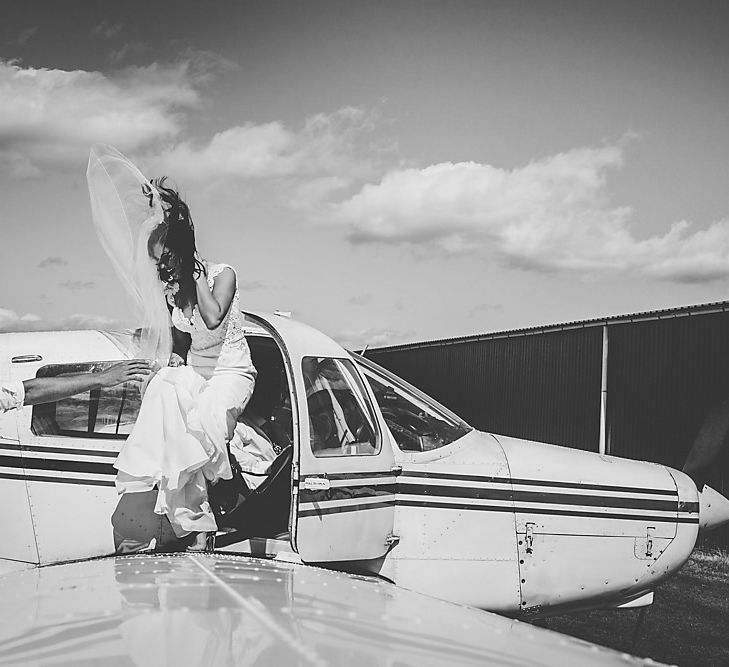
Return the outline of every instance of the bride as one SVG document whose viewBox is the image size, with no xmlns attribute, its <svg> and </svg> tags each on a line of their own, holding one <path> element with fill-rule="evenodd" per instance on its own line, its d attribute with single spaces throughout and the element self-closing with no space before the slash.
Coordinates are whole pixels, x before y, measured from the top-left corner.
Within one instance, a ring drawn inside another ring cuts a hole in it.
<svg viewBox="0 0 729 667">
<path fill-rule="evenodd" d="M 237 422 L 253 392 L 256 372 L 244 334 L 236 274 L 231 265 L 206 262 L 197 252 L 192 219 L 187 205 L 164 178 L 148 182 L 130 161 L 110 146 L 93 146 L 87 172 L 94 221 L 101 240 L 114 265 L 143 312 L 144 325 L 141 334 L 142 353 L 157 359 L 163 367 L 151 380 L 146 389 L 136 424 L 114 464 L 118 471 L 116 483 L 119 493 L 148 491 L 157 486 L 158 490 L 155 512 L 167 516 L 178 539 L 195 533 L 190 550 L 206 549 L 217 526 L 208 499 L 207 483 L 232 477 L 228 448 Z"/>
</svg>

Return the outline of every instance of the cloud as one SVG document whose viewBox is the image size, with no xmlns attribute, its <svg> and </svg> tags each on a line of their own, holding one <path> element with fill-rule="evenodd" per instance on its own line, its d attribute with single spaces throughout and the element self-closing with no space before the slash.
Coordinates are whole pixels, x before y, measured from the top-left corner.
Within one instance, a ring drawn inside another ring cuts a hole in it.
<svg viewBox="0 0 729 667">
<path fill-rule="evenodd" d="M 127 327 L 126 323 L 103 316 L 90 314 L 74 314 L 60 320 L 48 320 L 32 313 L 28 313 L 21 316 L 14 310 L 0 308 L 0 332 L 46 331 L 59 330 L 74 330 L 97 329 L 108 330 L 123 329 Z"/>
<path fill-rule="evenodd" d="M 38 265 L 38 268 L 42 268 L 42 269 L 54 267 L 62 267 L 68 265 L 68 261 L 62 257 L 56 256 L 49 256 L 41 261 Z"/>
<path fill-rule="evenodd" d="M 107 20 L 103 20 L 91 29 L 90 33 L 93 38 L 110 39 L 118 35 L 123 28 L 123 24 L 119 23 L 111 24 Z"/>
<path fill-rule="evenodd" d="M 0 308 L 0 330 L 9 330 L 5 328 L 10 326 L 16 322 L 20 319 L 18 315 L 15 311 L 7 309 Z"/>
<path fill-rule="evenodd" d="M 355 157 L 358 143 L 375 125 L 375 113 L 360 108 L 346 107 L 330 113 L 321 113 L 307 118 L 300 130 L 294 130 L 278 120 L 259 124 L 249 123 L 233 127 L 217 133 L 208 141 L 201 143 L 183 141 L 160 153 L 153 163 L 160 172 L 171 172 L 181 180 L 202 180 L 213 182 L 218 180 L 267 179 L 289 179 L 302 198 L 309 201 L 322 199 L 351 184 L 353 180 L 371 174 L 373 162 Z"/>
<path fill-rule="evenodd" d="M 373 298 L 371 294 L 363 294 L 365 295 L 352 296 L 346 301 L 350 304 L 359 306 L 366 305 L 372 302 Z"/>
<path fill-rule="evenodd" d="M 399 331 L 388 328 L 382 328 L 373 327 L 357 330 L 343 330 L 332 336 L 340 345 L 346 349 L 353 350 L 361 350 L 366 346 L 370 348 L 396 344 L 410 340 L 415 336 L 415 332 L 411 330 L 403 331 Z"/>
<path fill-rule="evenodd" d="M 22 67 L 17 61 L 0 61 L 0 97 L 7 102 L 0 108 L 0 171 L 21 178 L 38 178 L 51 170 L 82 165 L 93 142 L 110 143 L 127 153 L 145 154 L 145 166 L 185 181 L 287 179 L 287 192 L 298 195 L 289 199 L 301 203 L 320 201 L 349 186 L 355 178 L 372 177 L 374 160 L 356 158 L 359 145 L 375 126 L 376 112 L 350 107 L 311 116 L 298 128 L 292 128 L 279 121 L 248 123 L 224 129 L 205 141 L 180 140 L 192 113 L 204 108 L 203 88 L 219 73 L 240 68 L 236 63 L 212 52 L 187 50 L 176 62 L 131 66 L 107 72 Z M 144 45 L 124 44 L 113 57 L 116 61 L 145 49 Z M 99 23 L 96 33 L 112 33 L 117 27 Z"/>
<path fill-rule="evenodd" d="M 46 169 L 72 164 L 77 166 L 84 163 L 90 145 L 96 142 L 112 143 L 126 152 L 174 138 L 183 128 L 184 113 L 200 105 L 199 85 L 209 76 L 209 69 L 198 68 L 198 61 L 189 60 L 166 64 L 155 63 L 142 67 L 128 67 L 108 76 L 99 72 L 75 71 L 41 68 L 25 68 L 14 62 L 0 61 L 0 97 L 4 100 L 0 113 L 0 168 L 18 177 L 40 176 Z"/>
<path fill-rule="evenodd" d="M 606 145 L 596 148 L 578 148 L 532 162 L 511 170 L 474 162 L 441 163 L 422 168 L 399 169 L 386 174 L 379 183 L 365 185 L 359 192 L 333 207 L 332 219 L 347 226 L 349 240 L 354 244 L 375 243 L 404 244 L 431 252 L 448 255 L 475 253 L 494 257 L 511 266 L 539 272 L 571 271 L 584 274 L 627 273 L 680 282 L 701 282 L 729 277 L 729 219 L 718 221 L 705 230 L 691 231 L 691 225 L 685 221 L 674 223 L 665 234 L 639 240 L 630 229 L 634 211 L 628 206 L 611 205 L 607 184 L 608 173 L 623 166 L 624 145 Z"/>
<path fill-rule="evenodd" d="M 138 56 L 150 50 L 149 46 L 142 42 L 125 42 L 122 46 L 117 49 L 114 49 L 109 55 L 109 60 L 112 64 L 117 65 L 128 59 L 132 56 Z"/>
<path fill-rule="evenodd" d="M 76 291 L 81 290 L 90 289 L 94 288 L 96 283 L 93 281 L 71 280 L 67 280 L 60 283 L 58 285 L 70 291 Z"/>
<path fill-rule="evenodd" d="M 35 36 L 38 31 L 38 26 L 33 26 L 24 29 L 20 32 L 16 38 L 15 42 L 21 46 L 26 44 Z"/>
</svg>

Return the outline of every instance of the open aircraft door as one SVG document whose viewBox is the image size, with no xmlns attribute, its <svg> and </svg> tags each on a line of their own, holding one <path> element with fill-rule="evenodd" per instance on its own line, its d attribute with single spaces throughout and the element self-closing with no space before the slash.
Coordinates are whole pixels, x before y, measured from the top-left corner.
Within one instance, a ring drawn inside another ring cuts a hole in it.
<svg viewBox="0 0 729 667">
<path fill-rule="evenodd" d="M 310 327 L 283 317 L 255 315 L 248 316 L 274 334 L 285 358 L 290 385 L 294 426 L 293 494 L 291 523 L 292 543 L 304 562 L 334 562 L 375 559 L 384 555 L 393 543 L 395 464 L 391 442 L 370 389 L 346 351 L 333 341 Z"/>
</svg>

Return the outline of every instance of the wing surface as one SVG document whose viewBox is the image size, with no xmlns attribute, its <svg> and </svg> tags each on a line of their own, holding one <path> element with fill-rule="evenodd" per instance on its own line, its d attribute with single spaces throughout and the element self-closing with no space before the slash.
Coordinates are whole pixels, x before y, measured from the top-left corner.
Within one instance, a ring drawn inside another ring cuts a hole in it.
<svg viewBox="0 0 729 667">
<path fill-rule="evenodd" d="M 113 557 L 37 568 L 0 575 L 3 603 L 0 613 L 0 665 L 55 665 L 128 664 L 144 666 L 175 665 L 386 665 L 394 667 L 440 665 L 592 665 L 643 664 L 637 659 L 490 613 L 436 600 L 381 581 L 296 564 L 217 554 L 152 555 Z"/>
</svg>

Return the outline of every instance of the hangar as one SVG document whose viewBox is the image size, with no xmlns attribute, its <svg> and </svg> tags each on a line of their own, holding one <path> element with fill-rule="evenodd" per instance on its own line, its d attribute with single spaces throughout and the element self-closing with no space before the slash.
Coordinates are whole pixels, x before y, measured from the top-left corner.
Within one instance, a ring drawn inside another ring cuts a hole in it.
<svg viewBox="0 0 729 667">
<path fill-rule="evenodd" d="M 680 469 L 709 406 L 724 391 L 729 391 L 729 300 L 677 308 L 400 345 L 368 349 L 365 355 L 432 395 L 477 428 L 492 432 L 629 458 L 652 461 Z M 725 495 L 729 492 L 729 445 L 725 448 L 707 483 Z M 729 547 L 729 530 L 720 530 L 711 540 Z"/>
</svg>

